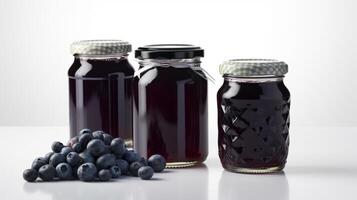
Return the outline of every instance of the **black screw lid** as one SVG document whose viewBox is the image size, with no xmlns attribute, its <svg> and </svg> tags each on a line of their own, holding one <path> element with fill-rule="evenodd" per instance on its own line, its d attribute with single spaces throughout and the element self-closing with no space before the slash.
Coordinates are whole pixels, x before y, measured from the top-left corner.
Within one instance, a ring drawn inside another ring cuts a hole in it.
<svg viewBox="0 0 357 200">
<path fill-rule="evenodd" d="M 135 57 L 139 59 L 181 59 L 199 57 L 203 57 L 204 55 L 204 50 L 199 47 L 200 46 L 195 46 L 187 44 L 158 44 L 154 45 L 148 45 L 141 47 L 138 48 L 135 52 Z"/>
</svg>

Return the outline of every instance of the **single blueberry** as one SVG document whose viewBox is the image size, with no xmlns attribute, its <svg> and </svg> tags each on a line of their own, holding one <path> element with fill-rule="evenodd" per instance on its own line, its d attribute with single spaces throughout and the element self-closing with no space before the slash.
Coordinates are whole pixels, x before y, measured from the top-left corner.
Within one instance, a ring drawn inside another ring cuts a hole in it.
<svg viewBox="0 0 357 200">
<path fill-rule="evenodd" d="M 127 150 L 125 146 L 125 141 L 120 138 L 116 138 L 112 140 L 110 144 L 110 148 L 112 152 L 113 153 L 117 156 L 120 157 L 124 155 Z"/>
<path fill-rule="evenodd" d="M 64 146 L 61 142 L 56 141 L 52 143 L 51 148 L 53 152 L 58 153 L 59 153 Z"/>
<path fill-rule="evenodd" d="M 73 149 L 73 145 L 79 142 L 79 136 L 76 136 L 72 138 L 67 142 L 67 146 L 72 147 Z"/>
<path fill-rule="evenodd" d="M 46 154 L 45 153 L 44 160 L 45 158 L 47 165 L 49 162 L 50 158 L 54 153 L 55 152 L 50 152 Z"/>
<path fill-rule="evenodd" d="M 79 155 L 85 164 L 86 163 L 94 163 L 95 161 L 94 157 L 89 153 L 88 148 L 87 150 L 79 154 Z"/>
<path fill-rule="evenodd" d="M 104 154 L 106 149 L 105 150 L 105 145 L 103 141 L 98 139 L 94 139 L 90 141 L 87 146 L 87 149 L 92 156 L 97 157 L 98 157 Z"/>
<path fill-rule="evenodd" d="M 93 139 L 97 139 L 104 140 L 103 134 L 105 134 L 105 132 L 101 131 L 94 131 L 92 134 Z"/>
<path fill-rule="evenodd" d="M 60 179 L 64 180 L 68 180 L 73 178 L 73 176 L 72 168 L 69 164 L 65 163 L 61 163 L 56 166 L 57 177 Z"/>
<path fill-rule="evenodd" d="M 99 180 L 102 181 L 109 181 L 112 177 L 110 170 L 104 169 L 103 169 L 99 171 L 98 176 Z"/>
<path fill-rule="evenodd" d="M 128 174 L 129 170 L 129 163 L 125 160 L 121 159 L 117 159 L 115 162 L 115 166 L 116 165 L 121 169 L 121 173 L 124 174 Z"/>
<path fill-rule="evenodd" d="M 115 155 L 111 154 L 105 154 L 101 156 L 96 160 L 96 166 L 98 170 L 105 169 L 107 169 L 114 165 L 115 165 L 116 158 Z"/>
<path fill-rule="evenodd" d="M 42 157 L 38 157 L 40 158 L 36 158 L 32 163 L 32 164 L 31 168 L 37 170 L 44 165 L 48 164 L 46 159 Z"/>
<path fill-rule="evenodd" d="M 141 167 L 145 166 L 140 162 L 134 162 L 130 164 L 129 171 L 130 169 L 130 174 L 133 176 L 138 176 L 138 171 Z"/>
<path fill-rule="evenodd" d="M 116 178 L 120 177 L 121 173 L 121 171 L 120 167 L 116 166 L 118 165 L 113 165 L 115 166 L 110 167 L 110 170 L 112 178 Z"/>
<path fill-rule="evenodd" d="M 28 181 L 29 182 L 33 182 L 37 179 L 38 175 L 38 172 L 34 169 L 26 169 L 25 171 L 24 169 L 23 176 L 24 180 Z"/>
<path fill-rule="evenodd" d="M 43 166 L 39 169 L 38 173 L 39 177 L 44 181 L 50 181 L 54 179 L 56 175 L 56 169 L 51 165 L 48 164 Z"/>
<path fill-rule="evenodd" d="M 95 179 L 97 175 L 97 170 L 96 166 L 92 163 L 84 163 L 78 168 L 77 173 L 78 178 L 82 181 L 91 181 L 95 180 Z"/>
<path fill-rule="evenodd" d="M 78 143 L 76 143 L 73 145 L 72 146 L 73 151 L 78 153 L 82 152 L 84 148 L 83 148 L 82 144 Z"/>
<path fill-rule="evenodd" d="M 166 161 L 164 157 L 158 154 L 157 154 L 150 156 L 150 158 L 148 160 L 148 165 L 152 167 L 155 172 L 159 172 L 163 171 L 166 166 Z"/>
<path fill-rule="evenodd" d="M 104 135 L 103 133 L 103 140 L 105 144 L 106 145 L 110 145 L 110 144 L 113 139 L 114 138 L 110 135 L 105 133 Z"/>
<path fill-rule="evenodd" d="M 54 167 L 55 167 L 60 163 L 65 162 L 66 159 L 64 155 L 60 153 L 55 153 L 50 157 L 49 164 Z"/>
<path fill-rule="evenodd" d="M 69 152 L 71 153 L 67 154 L 66 159 L 67 163 L 71 165 L 71 166 L 75 166 L 79 164 L 81 160 L 81 158 L 78 153 L 74 152 Z"/>
<path fill-rule="evenodd" d="M 80 135 L 87 133 L 91 133 L 92 131 L 89 129 L 83 129 L 79 132 L 79 136 Z"/>
<path fill-rule="evenodd" d="M 123 159 L 129 162 L 130 163 L 137 162 L 135 161 L 140 161 L 141 157 L 141 156 L 136 153 L 136 152 L 132 150 L 129 150 L 125 152 L 123 156 Z"/>
<path fill-rule="evenodd" d="M 80 134 L 79 141 L 79 142 L 83 147 L 87 146 L 87 145 L 92 139 L 92 135 L 89 133 L 85 133 L 81 135 Z"/>
<path fill-rule="evenodd" d="M 138 172 L 138 176 L 142 179 L 144 180 L 148 180 L 151 179 L 154 173 L 154 170 L 149 166 L 144 166 L 140 168 L 139 168 Z"/>
<path fill-rule="evenodd" d="M 73 152 L 73 149 L 69 147 L 63 147 L 60 153 L 66 157 L 70 152 Z"/>
<path fill-rule="evenodd" d="M 140 162 L 145 166 L 149 165 L 148 164 L 147 160 L 143 157 L 140 157 L 142 158 L 138 161 Z"/>
</svg>

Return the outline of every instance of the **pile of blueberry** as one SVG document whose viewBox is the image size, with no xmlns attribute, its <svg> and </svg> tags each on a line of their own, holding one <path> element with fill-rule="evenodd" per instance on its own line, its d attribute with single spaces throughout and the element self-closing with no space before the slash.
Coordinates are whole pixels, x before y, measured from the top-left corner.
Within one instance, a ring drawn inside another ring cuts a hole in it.
<svg viewBox="0 0 357 200">
<path fill-rule="evenodd" d="M 159 172 L 163 171 L 166 165 L 165 159 L 160 155 L 153 155 L 147 160 L 132 150 L 127 149 L 124 142 L 121 138 L 113 138 L 112 136 L 101 131 L 92 131 L 88 129 L 83 129 L 78 136 L 71 138 L 66 147 L 60 142 L 54 142 L 51 147 L 53 151 L 48 153 L 43 157 L 35 158 L 30 169 L 26 169 L 23 173 L 23 178 L 29 182 L 34 182 L 38 177 L 44 181 L 49 181 L 57 179 L 64 180 L 78 179 L 82 181 L 108 181 L 113 178 L 117 178 L 123 175 L 139 176 L 143 180 L 151 179 L 154 172 Z"/>
</svg>

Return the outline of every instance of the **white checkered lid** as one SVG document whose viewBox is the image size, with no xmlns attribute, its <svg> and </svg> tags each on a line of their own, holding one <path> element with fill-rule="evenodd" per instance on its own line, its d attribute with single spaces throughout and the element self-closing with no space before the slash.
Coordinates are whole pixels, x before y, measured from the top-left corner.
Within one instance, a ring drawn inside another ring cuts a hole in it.
<svg viewBox="0 0 357 200">
<path fill-rule="evenodd" d="M 262 76 L 267 75 L 282 76 L 288 72 L 288 66 L 285 62 L 276 60 L 274 59 L 234 59 L 223 62 L 219 67 L 219 71 L 221 75 L 226 75 L 243 76 L 247 77 L 252 76 Z"/>
<path fill-rule="evenodd" d="M 79 54 L 80 55 L 109 55 L 122 54 L 126 54 L 131 51 L 131 44 L 125 41 L 119 40 L 81 40 L 83 41 L 78 41 L 71 44 L 70 48 L 71 54 L 75 55 Z"/>
</svg>

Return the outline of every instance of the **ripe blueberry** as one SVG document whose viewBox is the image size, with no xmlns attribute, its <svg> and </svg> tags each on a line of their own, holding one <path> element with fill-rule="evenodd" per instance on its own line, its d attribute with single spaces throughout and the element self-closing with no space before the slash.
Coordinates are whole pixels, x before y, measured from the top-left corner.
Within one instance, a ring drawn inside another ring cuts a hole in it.
<svg viewBox="0 0 357 200">
<path fill-rule="evenodd" d="M 105 132 L 101 131 L 94 131 L 92 134 L 93 139 L 97 139 L 104 140 L 103 134 L 105 134 Z"/>
<path fill-rule="evenodd" d="M 83 147 L 80 143 L 76 143 L 73 145 L 72 146 L 73 151 L 79 153 L 83 151 Z"/>
<path fill-rule="evenodd" d="M 131 163 L 129 168 L 130 172 L 130 174 L 134 176 L 138 176 L 138 171 L 141 167 L 145 166 L 140 162 L 134 162 L 132 163 Z"/>
<path fill-rule="evenodd" d="M 50 157 L 49 164 L 54 167 L 55 167 L 60 163 L 65 162 L 65 160 L 66 160 L 64 155 L 60 153 L 55 153 Z"/>
<path fill-rule="evenodd" d="M 129 170 L 129 163 L 125 160 L 121 159 L 117 159 L 115 162 L 115 166 L 116 165 L 121 169 L 121 173 L 124 174 L 128 174 Z"/>
<path fill-rule="evenodd" d="M 58 178 L 59 178 L 63 180 L 68 180 L 73 178 L 72 171 L 72 169 L 70 165 L 66 163 L 61 163 L 56 166 L 56 170 Z"/>
<path fill-rule="evenodd" d="M 79 136 L 79 142 L 83 147 L 87 146 L 87 145 L 92 139 L 92 135 L 89 133 L 85 133 Z"/>
<path fill-rule="evenodd" d="M 92 163 L 84 163 L 78 168 L 77 173 L 79 179 L 83 181 L 91 181 L 95 180 L 95 179 L 97 175 L 97 170 L 96 166 Z"/>
<path fill-rule="evenodd" d="M 79 154 L 79 155 L 85 164 L 86 163 L 94 163 L 95 161 L 94 157 L 89 153 L 88 149 L 83 152 Z"/>
<path fill-rule="evenodd" d="M 114 138 L 110 135 L 105 133 L 104 135 L 103 133 L 103 140 L 106 145 L 110 145 L 110 144 L 113 139 Z"/>
<path fill-rule="evenodd" d="M 116 138 L 112 140 L 110 144 L 110 148 L 113 153 L 117 156 L 120 157 L 124 155 L 124 154 L 127 150 L 125 146 L 125 141 L 120 138 Z"/>
<path fill-rule="evenodd" d="M 152 155 L 148 160 L 148 165 L 152 167 L 155 172 L 159 172 L 163 171 L 166 166 L 166 161 L 164 157 L 158 154 L 154 154 L 156 155 Z"/>
<path fill-rule="evenodd" d="M 99 180 L 102 181 L 109 181 L 112 177 L 110 170 L 104 169 L 103 169 L 99 171 L 98 176 Z"/>
<path fill-rule="evenodd" d="M 110 170 L 112 178 L 117 178 L 121 175 L 121 171 L 120 167 L 117 166 L 117 165 L 113 165 L 115 166 L 110 167 Z"/>
<path fill-rule="evenodd" d="M 101 156 L 97 159 L 96 164 L 96 166 L 98 170 L 105 169 L 107 169 L 114 165 L 115 165 L 116 158 L 115 155 L 111 154 L 105 154 Z"/>
<path fill-rule="evenodd" d="M 63 147 L 60 153 L 66 157 L 69 153 L 73 151 L 73 149 L 69 147 Z"/>
<path fill-rule="evenodd" d="M 81 158 L 78 153 L 74 152 L 69 152 L 71 153 L 67 154 L 66 159 L 67 163 L 71 165 L 71 166 L 75 166 L 79 164 L 81 160 Z"/>
<path fill-rule="evenodd" d="M 28 181 L 29 182 L 33 182 L 37 179 L 38 175 L 38 172 L 34 169 L 26 169 L 25 171 L 24 169 L 23 176 L 24 180 Z"/>
<path fill-rule="evenodd" d="M 146 180 L 151 179 L 152 175 L 153 177 L 154 171 L 150 166 L 144 166 L 140 168 L 139 167 L 138 174 L 138 175 L 141 179 Z"/>
<path fill-rule="evenodd" d="M 106 149 L 105 150 L 105 145 L 103 141 L 98 139 L 94 139 L 90 141 L 87 146 L 87 149 L 92 156 L 97 157 L 101 156 L 104 153 Z"/>
<path fill-rule="evenodd" d="M 92 131 L 89 129 L 83 129 L 79 132 L 79 136 L 80 135 L 87 133 L 91 133 Z"/>
<path fill-rule="evenodd" d="M 56 153 L 59 153 L 64 146 L 61 142 L 55 141 L 51 146 L 52 151 Z"/>
<path fill-rule="evenodd" d="M 129 150 L 125 152 L 123 156 L 123 159 L 129 162 L 130 163 L 137 162 L 135 161 L 140 161 L 141 157 L 134 151 L 133 150 Z"/>
<path fill-rule="evenodd" d="M 42 157 L 38 157 L 40 158 L 36 158 L 32 163 L 32 164 L 31 168 L 35 170 L 37 170 L 44 165 L 48 164 L 46 159 Z"/>
<path fill-rule="evenodd" d="M 43 166 L 39 169 L 38 174 L 39 172 L 39 177 L 44 181 L 51 181 L 56 175 L 56 170 L 52 165 L 48 165 L 48 164 Z"/>
</svg>

